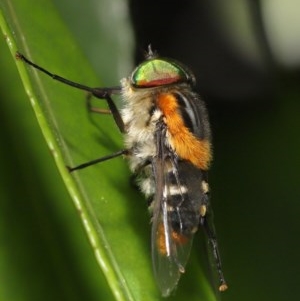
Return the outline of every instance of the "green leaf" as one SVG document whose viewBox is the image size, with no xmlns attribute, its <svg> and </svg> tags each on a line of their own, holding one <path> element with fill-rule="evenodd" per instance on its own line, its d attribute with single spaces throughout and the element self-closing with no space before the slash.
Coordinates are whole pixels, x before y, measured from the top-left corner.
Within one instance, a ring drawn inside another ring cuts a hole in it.
<svg viewBox="0 0 300 301">
<path fill-rule="evenodd" d="M 4 259 L 10 256 L 10 260 L 3 260 L 4 271 L 11 271 L 5 275 L 9 285 L 0 292 L 5 300 L 60 300 L 81 300 L 89 294 L 88 300 L 157 300 L 161 298 L 153 278 L 150 249 L 150 227 L 146 201 L 129 183 L 129 172 L 124 160 L 119 158 L 71 174 L 67 172 L 66 165 L 72 166 L 109 154 L 122 148 L 122 138 L 111 116 L 90 115 L 85 108 L 85 93 L 59 83 L 16 60 L 14 55 L 18 50 L 36 63 L 61 76 L 91 86 L 99 86 L 100 82 L 88 62 L 88 44 L 80 48 L 62 20 L 70 25 L 69 15 L 61 5 L 56 6 L 50 1 L 0 0 L 2 13 L 0 24 L 14 61 L 3 50 L 2 70 L 10 70 L 3 74 L 2 89 L 6 92 L 3 112 L 8 112 L 2 120 L 6 131 L 2 138 L 4 142 L 10 141 L 8 149 L 2 149 L 2 162 L 5 167 L 4 177 L 11 183 L 3 186 L 3 204 L 5 217 L 1 228 L 6 236 L 16 233 L 16 239 L 2 249 Z M 86 32 L 86 42 L 98 38 L 99 54 L 106 67 L 101 75 L 103 80 L 117 78 L 115 72 L 118 68 L 116 57 L 131 43 L 115 43 L 110 35 L 101 34 L 91 29 Z M 188 299 L 197 300 L 202 296 L 209 300 L 216 299 L 200 267 L 190 264 L 187 268 L 190 274 L 183 277 L 174 300 Z M 104 0 L 102 16 L 108 15 L 105 26 L 117 33 L 123 32 L 122 25 L 117 22 L 119 15 L 112 17 Z M 33 122 L 33 115 L 25 102 L 24 88 L 51 153 L 47 152 L 40 134 Z M 91 8 L 91 15 L 86 15 L 80 10 L 79 16 L 90 22 L 100 6 L 92 1 L 85 4 Z M 53 166 L 52 156 L 75 207 L 75 212 Z M 23 250 L 15 255 L 22 255 L 18 266 L 13 264 L 14 250 Z M 15 61 L 24 86 L 23 90 L 15 75 Z M 85 241 L 76 213 L 85 229 L 89 244 Z M 10 205 L 9 200 L 16 203 L 16 214 Z M 96 106 L 105 107 L 105 103 L 95 101 Z M 42 247 L 35 248 L 34 244 L 41 241 Z M 27 208 L 31 210 L 29 215 L 23 213 Z M 104 82 L 105 86 L 119 84 Z M 19 285 L 21 290 L 15 290 Z"/>
</svg>

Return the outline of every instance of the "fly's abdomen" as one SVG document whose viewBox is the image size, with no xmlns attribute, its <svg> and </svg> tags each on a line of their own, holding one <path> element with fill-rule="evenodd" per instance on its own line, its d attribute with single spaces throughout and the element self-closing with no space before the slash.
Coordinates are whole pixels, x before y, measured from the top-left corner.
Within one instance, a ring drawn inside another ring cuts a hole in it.
<svg viewBox="0 0 300 301">
<path fill-rule="evenodd" d="M 165 236 L 167 232 L 175 245 L 179 245 L 183 246 L 188 243 L 198 229 L 201 216 L 205 216 L 207 210 L 208 200 L 208 185 L 206 181 L 206 173 L 195 167 L 190 162 L 181 160 L 166 171 L 164 177 L 165 177 L 164 186 L 162 188 L 164 201 L 161 205 L 166 204 L 166 217 L 167 222 L 162 221 L 158 227 L 157 246 L 162 255 L 167 254 L 166 238 Z M 167 223 L 169 226 L 169 230 L 167 231 L 163 228 Z M 150 201 L 150 210 L 152 210 L 153 205 Z M 170 161 L 165 165 L 170 166 Z"/>
<path fill-rule="evenodd" d="M 177 188 L 175 190 L 176 185 L 173 185 L 174 188 L 170 189 L 168 204 L 171 209 L 170 212 L 170 219 L 173 229 L 177 232 L 188 237 L 189 237 L 197 231 L 199 224 L 199 219 L 201 215 L 205 215 L 208 202 L 208 190 L 205 192 L 203 185 L 205 176 L 205 172 L 197 168 L 187 161 L 178 161 L 178 176 L 176 179 L 173 174 L 170 178 L 177 183 Z"/>
</svg>

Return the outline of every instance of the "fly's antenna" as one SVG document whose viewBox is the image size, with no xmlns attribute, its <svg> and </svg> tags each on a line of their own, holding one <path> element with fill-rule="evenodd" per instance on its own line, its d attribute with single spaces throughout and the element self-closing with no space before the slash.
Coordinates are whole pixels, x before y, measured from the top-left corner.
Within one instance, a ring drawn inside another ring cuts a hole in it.
<svg viewBox="0 0 300 301">
<path fill-rule="evenodd" d="M 157 52 L 152 50 L 152 46 L 150 43 L 148 46 L 148 50 L 145 54 L 145 58 L 148 59 L 152 59 L 158 56 Z"/>
</svg>

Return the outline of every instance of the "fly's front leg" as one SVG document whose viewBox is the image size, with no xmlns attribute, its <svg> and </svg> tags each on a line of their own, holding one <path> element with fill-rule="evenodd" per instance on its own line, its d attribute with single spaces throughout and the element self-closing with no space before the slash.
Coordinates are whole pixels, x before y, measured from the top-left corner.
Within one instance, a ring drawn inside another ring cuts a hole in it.
<svg viewBox="0 0 300 301">
<path fill-rule="evenodd" d="M 124 133 L 124 127 L 125 129 L 124 123 L 118 110 L 111 97 L 111 95 L 120 94 L 121 90 L 121 87 L 99 88 L 95 88 L 91 87 L 75 82 L 53 73 L 27 59 L 24 55 L 19 52 L 16 52 L 16 59 L 21 60 L 27 64 L 45 74 L 55 80 L 72 87 L 89 92 L 89 93 L 97 98 L 106 100 L 110 111 L 117 125 L 122 133 Z"/>
</svg>

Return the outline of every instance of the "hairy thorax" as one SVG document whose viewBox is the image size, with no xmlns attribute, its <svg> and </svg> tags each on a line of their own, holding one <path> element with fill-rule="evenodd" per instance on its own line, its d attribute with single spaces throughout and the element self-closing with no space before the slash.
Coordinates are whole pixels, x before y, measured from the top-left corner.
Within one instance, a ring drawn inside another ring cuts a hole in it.
<svg viewBox="0 0 300 301">
<path fill-rule="evenodd" d="M 154 139 L 155 130 L 156 130 L 157 123 L 162 117 L 162 113 L 155 105 L 156 90 L 144 92 L 146 91 L 133 90 L 133 89 L 125 78 L 122 82 L 122 90 L 123 98 L 125 101 L 124 107 L 121 112 L 122 117 L 125 125 L 125 147 L 130 150 L 132 156 L 129 157 L 129 161 L 130 167 L 133 172 L 138 172 L 140 168 L 144 166 L 150 159 L 156 155 L 156 147 Z"/>
</svg>

